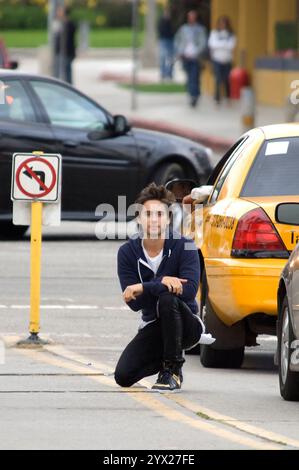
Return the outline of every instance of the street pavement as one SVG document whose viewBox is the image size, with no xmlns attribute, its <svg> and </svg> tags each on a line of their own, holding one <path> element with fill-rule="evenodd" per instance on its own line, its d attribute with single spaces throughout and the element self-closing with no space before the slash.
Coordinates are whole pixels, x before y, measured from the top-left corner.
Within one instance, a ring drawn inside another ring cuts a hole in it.
<svg viewBox="0 0 299 470">
<path fill-rule="evenodd" d="M 7 449 L 258 449 L 288 449 L 299 448 L 298 431 L 298 404 L 284 402 L 279 395 L 277 370 L 273 364 L 275 338 L 261 337 L 259 348 L 247 350 L 245 362 L 241 370 L 216 370 L 202 368 L 198 356 L 186 356 L 182 393 L 162 395 L 149 390 L 156 377 L 150 377 L 129 389 L 122 389 L 114 382 L 113 373 L 115 365 L 123 348 L 137 332 L 140 315 L 129 310 L 122 300 L 116 272 L 116 252 L 125 239 L 99 241 L 95 236 L 96 224 L 66 222 L 59 228 L 44 228 L 42 266 L 41 337 L 51 342 L 42 349 L 21 349 L 16 346 L 17 340 L 28 337 L 29 307 L 29 268 L 30 252 L 29 233 L 23 241 L 1 241 L 0 258 L 0 311 L 1 321 L 0 336 L 5 343 L 5 361 L 0 367 L 0 449 Z M 125 225 L 119 229 L 119 238 L 125 235 Z M 111 237 L 115 230 L 111 227 Z"/>
</svg>

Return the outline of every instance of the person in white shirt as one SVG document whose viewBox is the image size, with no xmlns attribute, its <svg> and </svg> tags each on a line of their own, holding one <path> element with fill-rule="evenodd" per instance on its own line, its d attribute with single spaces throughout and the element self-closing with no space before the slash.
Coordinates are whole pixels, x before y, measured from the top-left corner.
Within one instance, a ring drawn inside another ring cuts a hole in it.
<svg viewBox="0 0 299 470">
<path fill-rule="evenodd" d="M 212 30 L 209 37 L 208 44 L 210 52 L 210 56 L 213 63 L 214 74 L 215 78 L 215 100 L 218 105 L 221 100 L 221 86 L 224 85 L 226 97 L 230 98 L 230 90 L 229 77 L 232 66 L 234 50 L 236 46 L 236 37 L 232 29 L 230 19 L 226 16 L 222 16 L 218 19 L 216 29 Z"/>
</svg>

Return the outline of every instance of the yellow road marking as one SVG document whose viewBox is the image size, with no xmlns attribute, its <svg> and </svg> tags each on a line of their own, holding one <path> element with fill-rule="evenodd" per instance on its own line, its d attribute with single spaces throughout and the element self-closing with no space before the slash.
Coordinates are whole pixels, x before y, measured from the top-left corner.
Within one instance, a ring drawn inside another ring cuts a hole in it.
<svg viewBox="0 0 299 470">
<path fill-rule="evenodd" d="M 298 448 L 299 448 L 299 441 L 280 434 L 269 431 L 259 427 L 248 424 L 230 416 L 224 415 L 218 412 L 202 406 L 178 395 L 169 393 L 163 395 L 185 408 L 197 414 L 198 413 L 205 416 L 209 419 L 233 427 L 237 429 L 269 441 Z M 145 387 L 150 389 L 151 385 L 146 379 L 142 379 L 139 383 Z"/>
<path fill-rule="evenodd" d="M 99 383 L 126 393 L 133 399 L 168 419 L 214 435 L 220 438 L 251 448 L 261 450 L 281 450 L 281 446 L 276 443 L 262 442 L 219 427 L 219 424 L 226 424 L 218 422 L 217 425 L 205 421 L 198 417 L 194 418 L 172 408 L 153 396 L 157 392 L 143 393 L 139 392 L 145 389 L 135 387 L 127 388 L 121 388 L 116 385 L 115 380 L 105 376 L 94 376 L 90 375 L 87 377 Z M 22 354 L 34 360 L 58 367 L 67 369 L 77 373 L 87 374 L 94 370 L 100 370 L 84 365 L 78 365 L 73 361 L 83 357 L 69 351 L 71 360 L 65 357 L 67 360 L 59 358 L 58 353 L 59 347 L 56 348 L 55 356 L 50 356 L 50 351 L 51 345 L 44 348 L 35 350 L 27 349 L 16 349 Z M 11 338 L 3 337 L 4 341 L 11 346 L 13 341 L 18 340 L 15 337 Z M 59 348 L 64 355 L 68 352 L 65 348 Z M 173 398 L 173 396 L 169 397 L 170 394 L 166 394 L 167 398 Z M 55 350 L 55 347 L 52 347 L 52 354 Z M 144 380 L 139 383 L 144 386 Z"/>
<path fill-rule="evenodd" d="M 197 414 L 199 413 L 211 420 L 222 423 L 251 435 L 277 443 L 299 448 L 299 440 L 294 439 L 259 427 L 248 424 L 230 416 L 225 415 L 211 409 L 202 406 L 196 403 L 186 399 L 177 394 L 164 394 L 167 398 L 175 402 L 181 406 Z M 46 349 L 55 353 L 74 360 L 81 363 L 86 363 L 87 361 L 86 357 L 72 352 L 60 346 L 45 346 Z M 91 361 L 93 366 L 107 373 L 113 373 L 113 368 L 97 361 Z M 151 384 L 146 378 L 139 381 L 140 385 L 148 389 L 151 389 Z"/>
<path fill-rule="evenodd" d="M 200 413 L 207 416 L 207 417 L 215 422 L 217 422 L 228 425 L 239 430 L 263 439 L 265 439 L 278 444 L 282 444 L 294 447 L 299 449 L 299 441 L 277 433 L 269 431 L 259 427 L 251 425 L 245 422 L 243 422 L 229 416 L 223 415 L 210 409 L 200 406 L 193 402 L 182 397 L 172 395 L 167 397 L 169 398 L 182 406 L 187 409 L 196 413 Z"/>
</svg>

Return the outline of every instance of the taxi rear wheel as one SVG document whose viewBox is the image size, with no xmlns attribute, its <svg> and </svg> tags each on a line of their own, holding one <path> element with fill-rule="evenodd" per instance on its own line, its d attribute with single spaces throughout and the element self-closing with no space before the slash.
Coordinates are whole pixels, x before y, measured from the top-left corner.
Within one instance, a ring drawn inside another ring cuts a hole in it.
<svg viewBox="0 0 299 470">
<path fill-rule="evenodd" d="M 211 346 L 205 345 L 201 345 L 200 352 L 200 359 L 203 366 L 209 368 L 231 368 L 236 369 L 241 367 L 244 359 L 245 346 L 232 349 L 216 349 Z M 201 315 L 205 324 L 215 324 L 215 319 L 218 318 L 209 300 L 207 282 L 205 272 L 203 274 L 202 292 Z M 217 330 L 211 332 L 208 327 L 208 330 L 216 339 L 217 344 Z M 221 331 L 223 337 L 223 330 L 222 332 Z"/>
<path fill-rule="evenodd" d="M 282 304 L 278 326 L 278 359 L 279 379 L 281 396 L 288 401 L 299 401 L 299 372 L 291 371 L 290 368 L 290 364 L 293 352 L 292 349 L 292 344 L 295 339 L 295 337 L 290 316 L 288 300 L 286 295 Z"/>
</svg>

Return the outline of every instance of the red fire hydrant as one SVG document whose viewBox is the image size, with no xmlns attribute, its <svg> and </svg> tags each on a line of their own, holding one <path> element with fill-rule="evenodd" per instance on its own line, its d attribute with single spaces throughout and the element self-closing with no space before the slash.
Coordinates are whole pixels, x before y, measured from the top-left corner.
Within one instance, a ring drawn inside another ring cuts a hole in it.
<svg viewBox="0 0 299 470">
<path fill-rule="evenodd" d="M 240 99 L 241 95 L 241 92 L 242 88 L 249 86 L 250 80 L 249 75 L 246 69 L 240 67 L 236 67 L 231 70 L 229 81 L 230 81 L 230 98 L 233 99 Z"/>
</svg>

